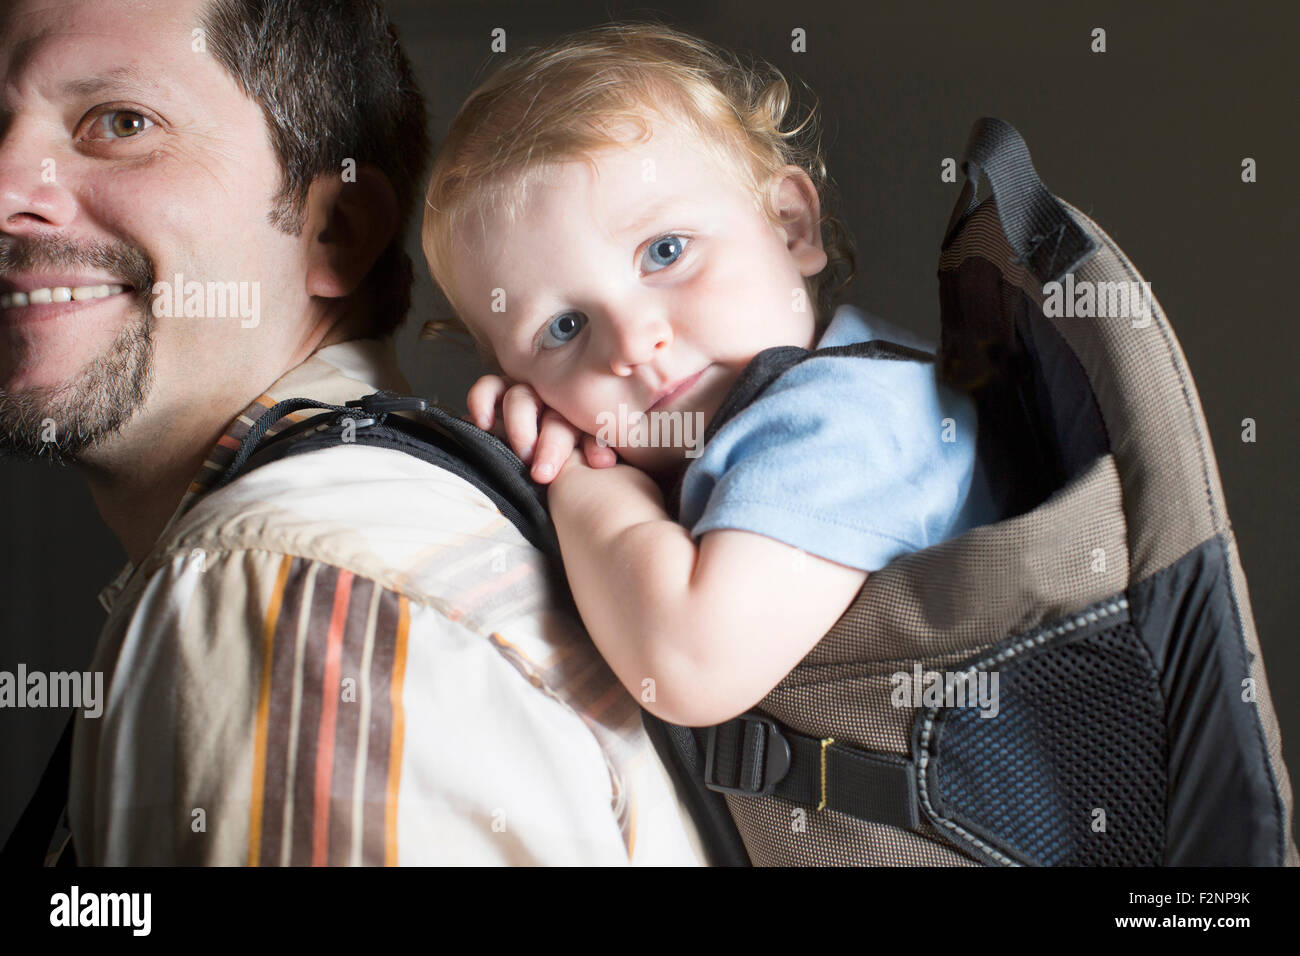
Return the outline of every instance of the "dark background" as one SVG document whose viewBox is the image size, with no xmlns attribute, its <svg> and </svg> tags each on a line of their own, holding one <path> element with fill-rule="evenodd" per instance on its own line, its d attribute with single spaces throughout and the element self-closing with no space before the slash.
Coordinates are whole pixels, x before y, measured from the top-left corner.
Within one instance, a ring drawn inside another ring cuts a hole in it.
<svg viewBox="0 0 1300 956">
<path fill-rule="evenodd" d="M 1243 560 L 1290 768 L 1300 754 L 1300 703 L 1291 692 L 1300 664 L 1287 609 L 1297 562 L 1295 360 L 1300 340 L 1292 279 L 1300 249 L 1297 221 L 1300 144 L 1296 116 L 1296 45 L 1300 15 L 1290 4 L 1089 4 L 1073 11 L 1054 4 L 666 2 L 650 6 L 616 2 L 505 2 L 390 0 L 389 5 L 427 98 L 435 144 L 491 60 L 490 31 L 505 28 L 509 51 L 614 17 L 653 16 L 737 50 L 761 56 L 810 86 L 821 102 L 828 166 L 842 197 L 839 210 L 858 243 L 858 278 L 847 298 L 884 318 L 934 337 L 938 320 L 936 268 L 940 238 L 961 185 L 940 182 L 942 158 L 959 158 L 972 122 L 982 115 L 998 116 L 1020 129 L 1049 188 L 1099 222 L 1142 271 L 1175 328 L 1200 391 Z M 0 460 L 0 499 L 4 531 L 0 577 L 8 585 L 0 611 L 0 669 L 79 670 L 87 667 L 103 615 L 95 596 L 125 561 L 76 472 Z M 5 709 L 0 717 L 0 837 L 7 835 L 29 797 L 68 712 Z M 433 297 L 418 246 L 418 217 L 409 239 L 418 274 L 413 314 L 397 338 L 401 364 L 416 391 L 458 406 L 477 372 L 469 355 L 417 338 L 421 322 L 432 315 Z M 1242 158 L 1256 159 L 1258 182 L 1241 183 Z M 1089 51 L 1094 27 L 1106 29 L 1107 53 Z M 1241 420 L 1257 420 L 1257 443 L 1241 442 Z M 807 53 L 791 52 L 791 30 L 807 32 Z"/>
</svg>

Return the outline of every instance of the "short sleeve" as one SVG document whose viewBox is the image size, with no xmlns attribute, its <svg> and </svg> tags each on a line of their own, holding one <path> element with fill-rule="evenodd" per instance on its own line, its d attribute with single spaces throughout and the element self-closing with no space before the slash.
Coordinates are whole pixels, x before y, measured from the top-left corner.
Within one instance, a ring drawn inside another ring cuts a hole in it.
<svg viewBox="0 0 1300 956">
<path fill-rule="evenodd" d="M 724 426 L 689 467 L 683 481 L 681 520 L 696 538 L 711 530 L 734 529 L 759 533 L 836 562 L 866 571 L 876 571 L 898 555 L 930 546 L 954 534 L 971 485 L 975 459 L 976 417 L 970 398 L 937 382 L 932 363 L 834 356 L 809 358 L 783 375 L 752 404 Z"/>
</svg>

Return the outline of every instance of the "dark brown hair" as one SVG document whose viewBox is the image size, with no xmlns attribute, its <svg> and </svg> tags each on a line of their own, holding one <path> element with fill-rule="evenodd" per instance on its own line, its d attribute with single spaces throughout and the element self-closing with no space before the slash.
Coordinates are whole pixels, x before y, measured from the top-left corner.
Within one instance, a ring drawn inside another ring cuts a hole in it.
<svg viewBox="0 0 1300 956">
<path fill-rule="evenodd" d="M 400 326 L 409 308 L 413 271 L 404 247 L 404 236 L 420 187 L 429 152 L 425 108 L 407 58 L 380 3 L 370 0 L 211 0 L 203 19 L 209 49 L 247 95 L 261 106 L 283 172 L 282 187 L 268 218 L 274 226 L 292 235 L 302 233 L 307 190 L 320 175 L 342 175 L 345 159 L 376 167 L 386 175 L 396 195 L 400 221 L 394 237 L 373 266 L 363 287 L 371 310 L 370 335 L 387 336 Z"/>
</svg>

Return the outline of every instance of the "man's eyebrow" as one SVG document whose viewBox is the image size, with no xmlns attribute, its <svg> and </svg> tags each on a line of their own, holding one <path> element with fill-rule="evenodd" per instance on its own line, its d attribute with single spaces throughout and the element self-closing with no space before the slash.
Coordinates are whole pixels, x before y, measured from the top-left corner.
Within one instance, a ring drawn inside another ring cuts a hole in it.
<svg viewBox="0 0 1300 956">
<path fill-rule="evenodd" d="M 126 85 L 142 88 L 156 89 L 159 85 L 136 66 L 124 66 L 115 68 L 101 75 L 71 80 L 65 83 L 62 88 L 65 95 L 74 96 L 91 96 L 99 93 L 106 89 Z"/>
</svg>

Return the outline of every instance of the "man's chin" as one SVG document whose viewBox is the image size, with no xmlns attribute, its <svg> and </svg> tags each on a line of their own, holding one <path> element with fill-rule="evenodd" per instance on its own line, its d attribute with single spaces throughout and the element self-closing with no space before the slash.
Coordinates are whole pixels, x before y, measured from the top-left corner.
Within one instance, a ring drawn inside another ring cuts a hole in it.
<svg viewBox="0 0 1300 956">
<path fill-rule="evenodd" d="M 55 386 L 35 386 L 7 391 L 0 387 L 0 456 L 45 460 L 61 464 L 75 463 L 90 449 L 121 429 L 144 403 L 152 382 L 153 342 L 147 322 L 123 328 L 106 353 L 88 363 L 68 382 Z"/>
</svg>

